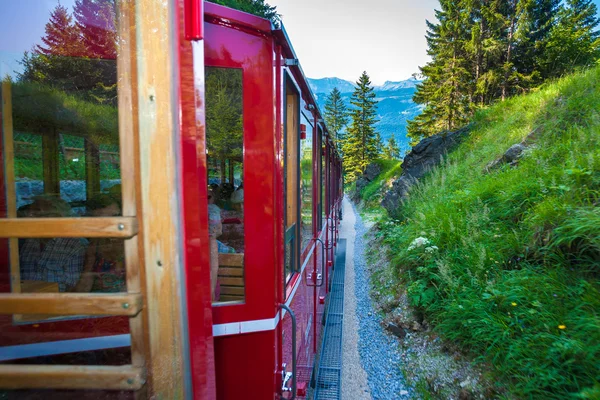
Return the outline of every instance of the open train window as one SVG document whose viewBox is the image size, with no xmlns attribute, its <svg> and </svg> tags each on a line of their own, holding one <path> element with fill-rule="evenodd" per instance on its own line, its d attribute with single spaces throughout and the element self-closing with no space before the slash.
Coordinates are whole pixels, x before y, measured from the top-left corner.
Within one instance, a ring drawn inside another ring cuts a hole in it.
<svg viewBox="0 0 600 400">
<path fill-rule="evenodd" d="M 243 302 L 245 298 L 244 261 L 244 174 L 244 151 L 242 69 L 214 67 L 205 67 L 206 87 L 206 140 L 208 175 L 208 200 L 210 256 L 211 262 L 212 299 L 215 304 L 238 302 Z"/>
<path fill-rule="evenodd" d="M 284 145 L 285 151 L 284 166 L 285 176 L 284 180 L 285 190 L 285 206 L 284 227 L 285 237 L 284 247 L 285 251 L 284 272 L 284 282 L 287 283 L 293 274 L 298 269 L 300 248 L 300 228 L 299 224 L 301 220 L 299 203 L 300 197 L 300 170 L 299 166 L 300 150 L 299 130 L 300 120 L 300 99 L 299 92 L 288 76 L 286 74 L 285 97 L 285 104 Z"/>
</svg>

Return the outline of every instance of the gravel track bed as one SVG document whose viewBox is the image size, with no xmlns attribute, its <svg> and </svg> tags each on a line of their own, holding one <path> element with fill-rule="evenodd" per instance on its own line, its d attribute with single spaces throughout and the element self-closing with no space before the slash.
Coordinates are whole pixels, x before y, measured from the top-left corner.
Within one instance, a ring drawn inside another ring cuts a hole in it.
<svg viewBox="0 0 600 400">
<path fill-rule="evenodd" d="M 406 385 L 405 380 L 400 370 L 401 356 L 397 339 L 387 334 L 381 326 L 381 317 L 375 312 L 370 295 L 370 277 L 366 266 L 364 237 L 367 230 L 353 203 L 352 207 L 356 217 L 355 229 L 356 233 L 354 252 L 355 286 L 355 291 L 357 303 L 356 312 L 359 323 L 359 339 L 358 346 L 362 366 L 367 374 L 370 391 L 373 399 L 409 399 L 414 398 L 414 391 Z"/>
</svg>

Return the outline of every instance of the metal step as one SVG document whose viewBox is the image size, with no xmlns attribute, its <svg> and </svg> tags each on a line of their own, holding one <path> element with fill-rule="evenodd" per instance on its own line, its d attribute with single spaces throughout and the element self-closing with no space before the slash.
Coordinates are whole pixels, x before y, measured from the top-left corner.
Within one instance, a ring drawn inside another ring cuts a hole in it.
<svg viewBox="0 0 600 400">
<path fill-rule="evenodd" d="M 314 395 L 314 400 L 339 400 L 341 397 L 341 373 L 342 351 L 343 327 L 344 291 L 345 265 L 346 239 L 340 239 L 337 246 L 336 259 L 331 288 L 329 296 L 326 319 L 320 353 L 320 358 Z"/>
</svg>

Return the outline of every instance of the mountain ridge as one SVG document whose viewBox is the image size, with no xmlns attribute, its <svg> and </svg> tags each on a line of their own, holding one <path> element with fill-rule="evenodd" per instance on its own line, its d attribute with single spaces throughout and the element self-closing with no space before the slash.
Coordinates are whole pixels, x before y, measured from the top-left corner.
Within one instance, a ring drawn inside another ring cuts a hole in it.
<svg viewBox="0 0 600 400">
<path fill-rule="evenodd" d="M 410 149 L 406 128 L 408 121 L 414 118 L 422 111 L 422 107 L 411 100 L 420 81 L 412 77 L 402 81 L 386 81 L 383 85 L 373 86 L 377 101 L 378 121 L 375 126 L 385 144 L 391 136 L 394 136 L 402 151 Z M 325 102 L 328 95 L 335 86 L 339 89 L 347 107 L 350 107 L 350 98 L 355 87 L 355 83 L 336 77 L 328 77 L 316 79 L 308 78 L 308 82 L 317 99 L 320 109 L 324 111 Z"/>
</svg>

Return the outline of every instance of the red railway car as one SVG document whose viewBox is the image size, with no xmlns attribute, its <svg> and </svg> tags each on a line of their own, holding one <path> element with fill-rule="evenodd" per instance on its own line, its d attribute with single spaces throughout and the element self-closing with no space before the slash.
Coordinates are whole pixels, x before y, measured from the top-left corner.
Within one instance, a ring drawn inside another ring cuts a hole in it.
<svg viewBox="0 0 600 400">
<path fill-rule="evenodd" d="M 118 0 L 80 0 L 47 10 L 18 4 L 5 5 L 0 22 L 0 69 L 6 77 L 2 83 L 2 143 L 0 175 L 0 398 L 101 398 L 288 399 L 306 397 L 314 370 L 336 250 L 342 193 L 342 163 L 286 32 L 266 19 L 203 1 Z M 28 24 L 14 24 L 27 18 Z"/>
</svg>

